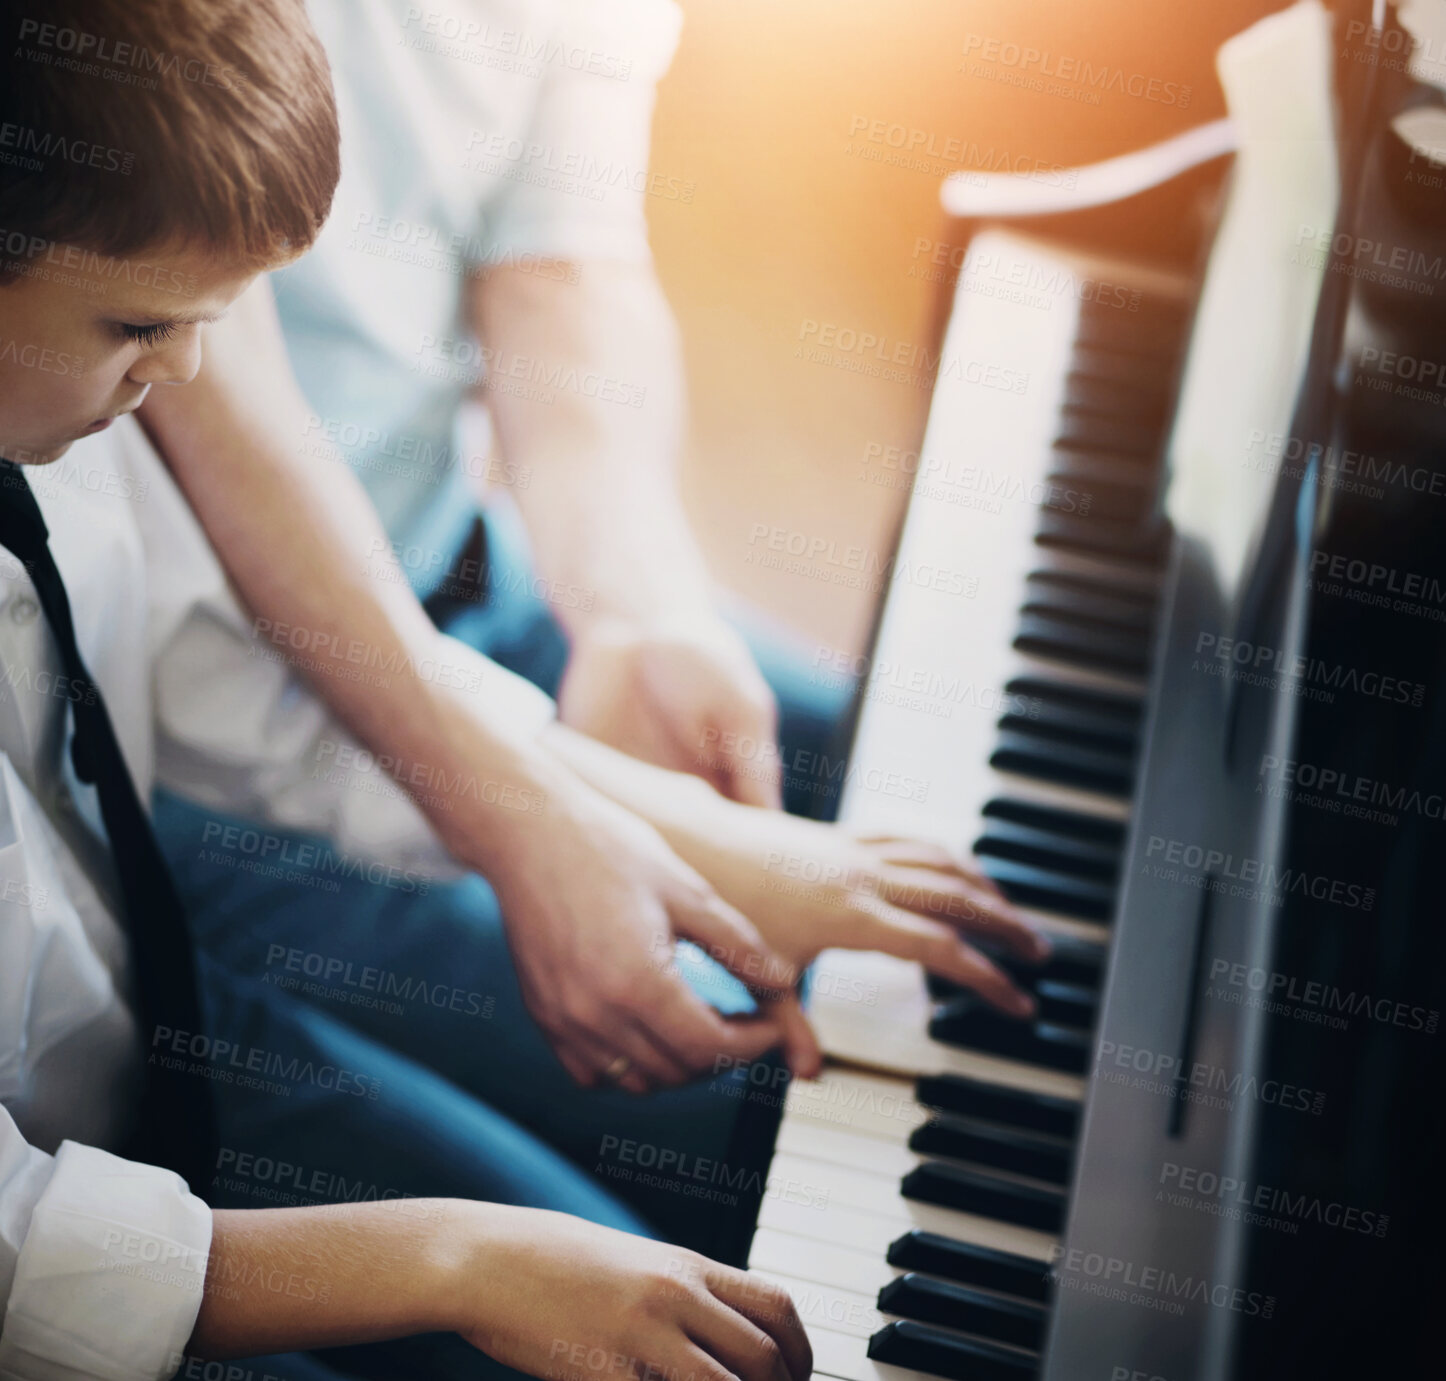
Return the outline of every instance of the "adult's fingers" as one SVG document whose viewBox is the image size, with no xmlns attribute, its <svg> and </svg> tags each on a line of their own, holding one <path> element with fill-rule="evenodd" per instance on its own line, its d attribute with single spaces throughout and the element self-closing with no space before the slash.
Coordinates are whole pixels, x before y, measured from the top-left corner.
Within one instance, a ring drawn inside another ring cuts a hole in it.
<svg viewBox="0 0 1446 1381">
<path fill-rule="evenodd" d="M 766 1006 L 758 1016 L 726 1019 L 699 999 L 682 980 L 669 974 L 669 984 L 659 990 L 648 1011 L 638 1017 L 646 1025 L 651 1039 L 693 1071 L 701 1071 L 755 1061 L 769 1050 L 783 1044 L 789 1032 L 783 1021 Z"/>
<path fill-rule="evenodd" d="M 997 891 L 982 889 L 958 873 L 897 866 L 885 870 L 880 894 L 885 901 L 916 914 L 946 922 L 968 933 L 996 939 L 1025 959 L 1040 963 L 1050 952 L 1048 939 Z"/>
<path fill-rule="evenodd" d="M 706 1271 L 705 1279 L 710 1292 L 724 1304 L 746 1317 L 772 1338 L 779 1350 L 789 1373 L 795 1381 L 809 1381 L 813 1363 L 811 1346 L 791 1297 L 785 1289 L 748 1272 L 724 1266 Z"/>
<path fill-rule="evenodd" d="M 823 1063 L 822 1048 L 797 996 L 792 994 L 786 998 L 763 1004 L 763 1010 L 778 1022 L 781 1035 L 780 1043 L 786 1065 L 793 1075 L 807 1079 L 817 1078 Z"/>
<path fill-rule="evenodd" d="M 769 809 L 780 809 L 782 804 L 782 762 L 776 745 L 777 713 L 770 695 L 768 702 L 747 705 L 727 723 L 715 725 L 710 736 L 715 738 L 714 766 L 718 779 L 715 783 L 722 794 L 737 802 Z"/>
<path fill-rule="evenodd" d="M 709 955 L 740 979 L 756 998 L 780 998 L 791 992 L 798 978 L 798 966 L 783 958 L 767 945 L 754 926 L 738 911 L 715 893 L 710 893 L 700 899 L 691 898 L 669 906 L 674 934 L 685 936 L 701 946 Z"/>
</svg>

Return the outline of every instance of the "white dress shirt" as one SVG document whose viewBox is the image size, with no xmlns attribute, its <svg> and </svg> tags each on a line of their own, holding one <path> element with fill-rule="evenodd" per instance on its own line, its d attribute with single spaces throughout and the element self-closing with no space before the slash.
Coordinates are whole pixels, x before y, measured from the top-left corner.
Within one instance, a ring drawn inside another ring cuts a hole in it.
<svg viewBox="0 0 1446 1381">
<path fill-rule="evenodd" d="M 685 168 L 649 168 L 649 134 L 656 84 L 671 60 L 682 21 L 673 0 L 308 0 L 308 12 L 327 50 L 337 92 L 342 138 L 342 173 L 330 218 L 312 251 L 271 277 L 293 367 L 313 410 L 311 441 L 336 445 L 370 491 L 415 588 L 425 595 L 438 585 L 476 517 L 478 492 L 490 477 L 488 429 L 459 426 L 462 402 L 490 372 L 514 387 L 620 391 L 637 385 L 603 377 L 557 380 L 554 362 L 501 356 L 469 335 L 463 304 L 471 276 L 494 265 L 556 277 L 559 262 L 649 262 L 645 209 L 651 199 L 692 200 Z"/>
<path fill-rule="evenodd" d="M 69 761 L 70 702 L 78 692 L 66 677 L 23 564 L 0 550 L 0 1155 L 0 1381 L 150 1381 L 174 1371 L 198 1311 L 211 1230 L 210 1212 L 171 1171 L 128 1162 L 110 1152 L 125 1141 L 143 1073 L 125 936 L 94 790 L 76 781 Z M 329 836 L 335 847 L 381 862 L 439 872 L 452 868 L 420 813 L 378 766 L 358 762 L 353 741 L 251 627 L 192 513 L 136 424 L 127 418 L 45 468 L 27 468 L 68 590 L 80 649 L 106 700 L 124 754 L 144 800 L 156 778 L 218 808 Z M 546 695 L 457 643 L 436 672 L 465 678 L 489 710 L 520 733 L 534 732 L 553 712 Z M 346 772 L 318 770 L 341 757 Z"/>
</svg>

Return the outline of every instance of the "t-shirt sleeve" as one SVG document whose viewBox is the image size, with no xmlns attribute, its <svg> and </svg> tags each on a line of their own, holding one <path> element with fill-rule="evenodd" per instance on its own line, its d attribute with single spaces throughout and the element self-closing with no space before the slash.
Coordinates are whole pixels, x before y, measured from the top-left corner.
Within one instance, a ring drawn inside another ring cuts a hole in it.
<svg viewBox="0 0 1446 1381">
<path fill-rule="evenodd" d="M 494 151 L 513 164 L 507 192 L 489 219 L 490 253 L 503 262 L 516 255 L 583 261 L 603 259 L 646 263 L 649 253 L 645 211 L 648 195 L 689 197 L 691 188 L 682 178 L 649 169 L 650 128 L 657 84 L 672 60 L 681 26 L 681 14 L 672 0 L 560 0 L 558 26 L 534 119 L 520 143 Z"/>
</svg>

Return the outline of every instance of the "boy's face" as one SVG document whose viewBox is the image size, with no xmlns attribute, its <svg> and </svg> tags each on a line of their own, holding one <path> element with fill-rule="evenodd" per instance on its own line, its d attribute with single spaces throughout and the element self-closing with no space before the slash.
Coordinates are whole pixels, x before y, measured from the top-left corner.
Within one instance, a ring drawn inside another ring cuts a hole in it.
<svg viewBox="0 0 1446 1381">
<path fill-rule="evenodd" d="M 77 438 L 102 430 L 119 415 L 136 410 L 152 384 L 188 382 L 200 368 L 202 324 L 217 319 L 256 276 L 255 271 L 201 250 L 159 251 L 123 259 L 59 249 L 0 288 L 0 455 L 21 464 L 44 464 L 59 458 Z"/>
</svg>

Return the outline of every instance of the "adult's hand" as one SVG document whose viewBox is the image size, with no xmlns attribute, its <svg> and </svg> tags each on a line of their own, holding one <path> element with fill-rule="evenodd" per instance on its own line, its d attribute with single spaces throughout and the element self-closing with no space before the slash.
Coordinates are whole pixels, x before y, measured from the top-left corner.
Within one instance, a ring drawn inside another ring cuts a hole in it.
<svg viewBox="0 0 1446 1381">
<path fill-rule="evenodd" d="M 646 762 L 702 777 L 726 797 L 747 804 L 776 808 L 781 803 L 776 702 L 741 635 L 709 610 L 647 624 L 613 617 L 585 624 L 574 633 L 570 657 L 558 694 L 559 716 L 570 727 Z"/>
<path fill-rule="evenodd" d="M 654 827 L 576 779 L 548 796 L 545 810 L 528 830 L 518 831 L 507 867 L 488 873 L 501 902 L 506 932 L 526 1003 L 568 1071 L 584 1087 L 609 1079 L 632 1092 L 676 1084 L 715 1067 L 720 1056 L 749 1061 L 778 1046 L 794 1074 L 815 1075 L 822 1057 L 792 989 L 800 970 L 764 943 L 754 926 L 672 851 Z M 759 1011 L 752 1017 L 726 1018 L 695 995 L 673 964 L 673 942 L 680 936 L 728 957 L 728 965 L 759 1001 Z"/>
</svg>

